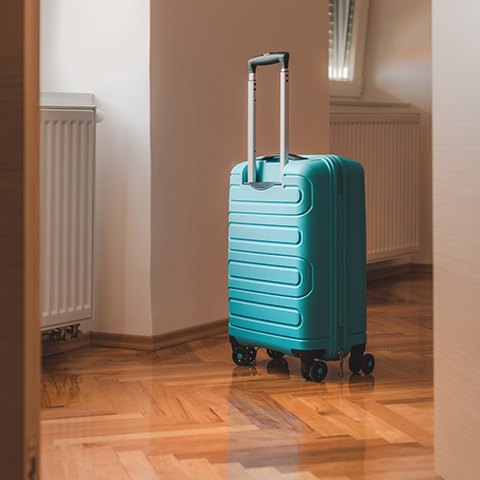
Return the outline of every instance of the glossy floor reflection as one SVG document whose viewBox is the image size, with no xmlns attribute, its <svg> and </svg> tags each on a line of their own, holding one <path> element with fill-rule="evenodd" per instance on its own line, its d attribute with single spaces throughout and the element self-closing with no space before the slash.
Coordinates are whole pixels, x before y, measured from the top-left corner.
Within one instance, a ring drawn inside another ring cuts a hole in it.
<svg viewBox="0 0 480 480">
<path fill-rule="evenodd" d="M 222 335 L 155 352 L 147 352 L 93 347 L 44 359 L 42 401 L 42 447 L 41 470 L 43 479 L 202 479 L 227 479 L 422 480 L 440 479 L 433 472 L 432 293 L 431 275 L 419 274 L 372 282 L 368 286 L 369 351 L 377 357 L 373 375 L 349 374 L 340 379 L 338 363 L 329 362 L 329 374 L 322 384 L 305 381 L 300 374 L 300 362 L 290 357 L 273 361 L 260 349 L 255 366 L 238 367 L 233 364 L 227 336 Z"/>
</svg>

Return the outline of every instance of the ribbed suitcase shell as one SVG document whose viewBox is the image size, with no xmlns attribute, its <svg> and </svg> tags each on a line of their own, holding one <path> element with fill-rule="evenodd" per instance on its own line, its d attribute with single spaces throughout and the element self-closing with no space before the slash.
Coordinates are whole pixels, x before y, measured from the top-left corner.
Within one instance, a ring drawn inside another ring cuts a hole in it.
<svg viewBox="0 0 480 480">
<path fill-rule="evenodd" d="M 340 350 L 346 356 L 354 345 L 366 344 L 366 248 L 364 170 L 358 162 L 332 155 L 310 155 L 301 160 L 291 160 L 284 168 L 281 183 L 262 190 L 247 184 L 247 162 L 235 166 L 231 173 L 229 211 L 229 333 L 242 346 L 263 347 L 299 357 L 303 351 L 320 351 L 313 356 L 326 360 L 338 360 Z M 276 182 L 280 177 L 278 159 L 270 161 L 258 158 L 256 164 L 258 182 Z"/>
</svg>

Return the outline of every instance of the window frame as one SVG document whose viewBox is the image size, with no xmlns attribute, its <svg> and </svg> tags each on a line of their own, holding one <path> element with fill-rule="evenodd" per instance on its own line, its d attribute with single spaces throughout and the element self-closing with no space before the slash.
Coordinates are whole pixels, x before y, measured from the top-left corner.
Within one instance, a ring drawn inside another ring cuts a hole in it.
<svg viewBox="0 0 480 480">
<path fill-rule="evenodd" d="M 330 97 L 361 97 L 363 93 L 364 79 L 363 71 L 364 63 L 369 7 L 370 0 L 355 0 L 355 6 L 353 23 L 352 28 L 352 34 L 349 69 L 353 69 L 353 78 L 346 80 L 337 80 L 329 79 L 330 91 Z"/>
</svg>

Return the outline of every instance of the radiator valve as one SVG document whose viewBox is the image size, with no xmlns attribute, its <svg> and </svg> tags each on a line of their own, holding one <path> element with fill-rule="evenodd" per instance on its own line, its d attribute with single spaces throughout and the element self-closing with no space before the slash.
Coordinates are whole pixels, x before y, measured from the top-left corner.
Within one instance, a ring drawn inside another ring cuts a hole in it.
<svg viewBox="0 0 480 480">
<path fill-rule="evenodd" d="M 81 338 L 83 335 L 83 331 L 80 330 L 80 324 L 74 324 L 76 325 L 71 325 L 64 327 L 60 327 L 51 331 L 49 335 L 50 341 L 54 342 L 65 341 L 69 341 L 72 337 Z"/>
</svg>

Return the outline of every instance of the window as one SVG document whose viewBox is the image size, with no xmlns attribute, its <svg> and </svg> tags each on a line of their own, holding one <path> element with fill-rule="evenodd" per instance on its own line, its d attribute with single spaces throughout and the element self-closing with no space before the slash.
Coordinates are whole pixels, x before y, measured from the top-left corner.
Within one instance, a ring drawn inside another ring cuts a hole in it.
<svg viewBox="0 0 480 480">
<path fill-rule="evenodd" d="M 369 0 L 329 0 L 329 63 L 330 95 L 356 97 L 361 96 L 363 88 L 363 64 L 368 14 Z"/>
</svg>

